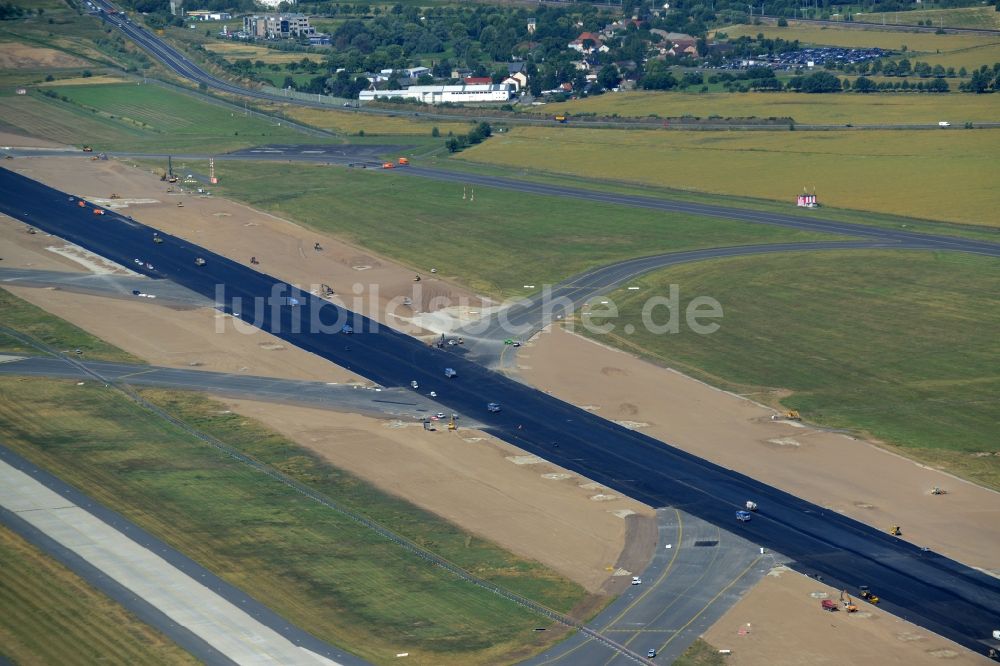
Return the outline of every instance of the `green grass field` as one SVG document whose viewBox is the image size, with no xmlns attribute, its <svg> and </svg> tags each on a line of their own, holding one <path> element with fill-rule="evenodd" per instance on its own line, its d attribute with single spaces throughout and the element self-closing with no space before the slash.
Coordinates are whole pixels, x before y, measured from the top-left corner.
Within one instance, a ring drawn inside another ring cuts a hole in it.
<svg viewBox="0 0 1000 666">
<path fill-rule="evenodd" d="M 1000 336 L 1000 262 L 991 258 L 945 253 L 863 251 L 799 254 L 722 260 L 667 269 L 637 280 L 642 290 L 613 294 L 622 316 L 613 322 L 619 332 L 597 338 L 640 353 L 711 383 L 773 404 L 782 395 L 781 404 L 801 411 L 808 422 L 863 432 L 900 448 L 908 456 L 937 465 L 995 489 L 1000 489 L 1000 460 L 996 456 L 996 425 L 1000 418 Z M 680 285 L 683 310 L 687 299 L 704 294 L 722 303 L 725 314 L 718 332 L 699 336 L 682 325 L 679 334 L 655 335 L 642 326 L 640 311 L 648 295 L 666 293 L 670 284 Z M 628 322 L 636 327 L 633 336 L 621 333 Z"/>
<path fill-rule="evenodd" d="M 127 150 L 161 152 L 168 150 L 223 151 L 273 142 L 301 142 L 305 135 L 270 120 L 246 116 L 229 108 L 202 101 L 196 97 L 150 85 L 122 84 L 52 86 L 45 88 L 71 100 L 67 102 L 38 95 L 18 96 L 8 94 L 0 97 L 0 114 L 3 124 L 26 133 L 76 145 L 90 144 L 97 150 Z M 311 143 L 323 143 L 322 139 L 307 137 Z"/>
<path fill-rule="evenodd" d="M 0 289 L 0 326 L 8 328 L 28 336 L 60 351 L 69 351 L 80 349 L 84 359 L 138 363 L 143 361 L 93 336 L 66 321 L 52 315 L 3 289 Z M 41 353 L 35 348 L 0 331 L 0 352 L 36 355 Z"/>
<path fill-rule="evenodd" d="M 546 112 L 591 113 L 629 117 L 645 117 L 655 114 L 665 118 L 682 116 L 736 118 L 792 118 L 796 123 L 817 124 L 932 124 L 945 119 L 957 125 L 967 122 L 1000 122 L 1000 100 L 994 95 L 964 95 L 960 98 L 949 95 L 892 94 L 853 95 L 849 94 L 815 95 L 795 93 L 736 93 L 629 92 L 607 94 L 545 106 Z M 957 80 L 949 80 L 953 89 L 957 89 Z"/>
<path fill-rule="evenodd" d="M 343 515 L 306 499 L 281 483 L 255 471 L 154 416 L 100 384 L 0 377 L 0 421 L 6 445 L 120 512 L 315 635 L 377 662 L 389 662 L 397 651 L 411 651 L 413 664 L 497 663 L 515 653 L 530 652 L 544 640 L 532 630 L 547 623 L 522 608 L 435 567 Z M 245 452 L 347 504 L 482 577 L 528 595 L 553 608 L 568 611 L 585 597 L 584 590 L 535 563 L 522 560 L 329 466 L 262 427 L 201 396 L 149 392 L 152 399 Z"/>
<path fill-rule="evenodd" d="M 155 664 L 176 665 L 200 663 L 163 636 L 57 562 L 0 524 L 0 661 L 15 664 L 92 664 L 102 662 L 122 664 Z"/>
<path fill-rule="evenodd" d="M 994 187 L 996 156 L 1000 150 L 1000 132 L 985 131 L 729 132 L 628 132 L 550 127 L 519 127 L 459 154 L 461 160 L 597 178 L 605 177 L 679 189 L 762 198 L 791 203 L 803 187 L 816 188 L 822 203 L 838 207 L 977 225 L 1000 226 L 995 212 L 1000 206 L 1000 190 Z"/>
<path fill-rule="evenodd" d="M 226 163 L 219 193 L 341 237 L 419 269 L 434 266 L 444 275 L 453 277 L 479 291 L 504 296 L 525 294 L 523 285 L 553 283 L 584 269 L 631 257 L 707 246 L 833 238 L 804 232 L 702 217 L 664 213 L 475 187 L 475 201 L 463 200 L 463 186 L 374 171 L 265 163 Z"/>
</svg>

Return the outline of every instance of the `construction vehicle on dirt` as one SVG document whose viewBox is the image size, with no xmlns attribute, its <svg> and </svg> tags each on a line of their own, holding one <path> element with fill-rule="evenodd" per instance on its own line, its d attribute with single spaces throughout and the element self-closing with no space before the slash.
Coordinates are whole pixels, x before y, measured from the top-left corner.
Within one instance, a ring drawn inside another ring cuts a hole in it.
<svg viewBox="0 0 1000 666">
<path fill-rule="evenodd" d="M 891 525 L 888 531 L 890 535 L 895 536 L 901 536 L 901 530 L 900 526 L 896 525 Z"/>
<path fill-rule="evenodd" d="M 868 585 L 861 585 L 859 589 L 859 597 L 864 600 L 871 604 L 876 605 L 879 603 L 880 599 L 878 596 L 872 593 Z"/>
<path fill-rule="evenodd" d="M 84 145 L 82 148 L 82 151 L 85 152 L 93 152 L 93 148 L 92 147 L 88 145 Z"/>
<path fill-rule="evenodd" d="M 120 199 L 123 197 L 117 193 L 111 193 L 109 199 L 114 200 Z"/>
<path fill-rule="evenodd" d="M 853 600 L 849 594 L 846 590 L 842 590 L 840 594 L 840 601 L 843 607 L 846 612 L 851 613 L 856 612 L 858 609 Z"/>
</svg>

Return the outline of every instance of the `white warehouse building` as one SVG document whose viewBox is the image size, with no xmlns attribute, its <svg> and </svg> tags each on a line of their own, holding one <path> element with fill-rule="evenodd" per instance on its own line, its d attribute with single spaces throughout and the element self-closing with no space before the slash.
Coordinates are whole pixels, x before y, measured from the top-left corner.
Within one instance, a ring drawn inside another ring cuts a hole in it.
<svg viewBox="0 0 1000 666">
<path fill-rule="evenodd" d="M 508 84 L 484 84 L 470 85 L 446 85 L 412 86 L 406 89 L 398 90 L 369 90 L 360 92 L 359 101 L 372 101 L 378 98 L 392 98 L 415 99 L 428 104 L 482 102 L 501 102 L 508 101 L 512 94 L 512 86 Z"/>
</svg>

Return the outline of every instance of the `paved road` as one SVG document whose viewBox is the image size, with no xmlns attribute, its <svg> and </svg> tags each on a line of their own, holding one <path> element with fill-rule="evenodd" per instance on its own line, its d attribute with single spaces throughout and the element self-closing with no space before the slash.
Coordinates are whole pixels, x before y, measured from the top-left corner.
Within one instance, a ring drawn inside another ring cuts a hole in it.
<svg viewBox="0 0 1000 666">
<path fill-rule="evenodd" d="M 674 506 L 711 523 L 729 527 L 748 540 L 787 555 L 798 570 L 850 589 L 860 584 L 872 584 L 889 611 L 982 653 L 992 630 L 1000 626 L 1000 581 L 970 568 L 730 470 L 701 459 L 513 381 L 478 364 L 445 354 L 397 331 L 308 294 L 294 292 L 300 306 L 272 308 L 268 298 L 279 281 L 163 232 L 164 244 L 151 244 L 152 229 L 109 211 L 101 217 L 68 201 L 66 194 L 4 169 L 0 169 L 0 211 L 122 264 L 145 255 L 156 264 L 155 276 L 170 279 L 200 294 L 213 298 L 218 284 L 226 287 L 224 312 L 233 313 L 232 299 L 240 297 L 239 318 L 386 387 L 406 387 L 410 382 L 454 384 L 438 398 L 450 410 L 480 419 L 489 432 L 529 452 L 654 507 Z M 997 245 L 915 234 L 942 249 L 966 248 L 981 253 L 1000 253 Z M 762 510 L 748 523 L 736 524 L 733 513 L 749 498 L 756 499 Z M 484 407 L 491 400 L 504 404 L 502 413 L 490 413 Z M 348 337 L 339 333 L 343 322 L 350 322 L 356 333 Z M 444 380 L 445 366 L 455 368 L 458 376 Z M 205 257 L 207 264 L 196 268 L 194 258 Z M 877 234 L 900 234 L 896 231 L 871 230 Z"/>
<path fill-rule="evenodd" d="M 128 520 L 11 451 L 0 444 L 0 521 L 45 551 L 126 608 L 208 664 L 316 664 L 361 666 L 366 662 L 329 645 L 293 625 L 250 596 L 226 582 Z"/>
<path fill-rule="evenodd" d="M 95 361 L 83 361 L 81 367 L 58 358 L 42 357 L 11 357 L 9 361 L 0 356 L 0 374 L 93 380 L 94 376 L 88 370 L 111 381 L 134 385 L 206 392 L 233 397 L 325 408 L 340 411 L 413 419 L 425 419 L 443 408 L 431 399 L 409 389 L 384 389 L 366 388 L 355 385 L 336 385 L 327 383 L 284 379 L 130 364 Z"/>
<path fill-rule="evenodd" d="M 642 585 L 629 587 L 624 594 L 589 623 L 592 628 L 643 655 L 651 648 L 657 650 L 657 663 L 670 663 L 679 656 L 772 567 L 784 563 L 784 559 L 771 553 L 762 554 L 758 547 L 741 537 L 676 509 L 666 508 L 657 511 L 659 537 L 653 559 L 641 576 Z M 625 663 L 618 654 L 582 635 L 578 634 L 525 663 L 529 666 L 552 664 L 579 666 L 605 666 Z"/>
<path fill-rule="evenodd" d="M 468 116 L 401 109 L 382 109 L 358 106 L 356 101 L 346 102 L 353 106 L 345 110 L 341 105 L 345 103 L 337 98 L 327 98 L 326 102 L 292 98 L 282 95 L 241 87 L 214 76 L 202 69 L 178 50 L 138 25 L 126 19 L 119 13 L 107 13 L 118 9 L 109 0 L 93 0 L 99 11 L 100 18 L 120 30 L 130 39 L 148 52 L 177 75 L 217 91 L 265 101 L 274 101 L 315 108 L 334 108 L 341 106 L 340 110 L 392 116 L 419 116 L 426 119 L 444 120 L 471 119 Z M 787 131 L 786 124 L 767 125 L 755 124 L 742 125 L 702 123 L 672 122 L 668 124 L 654 126 L 675 129 L 686 127 L 705 129 Z M 483 113 L 475 115 L 472 119 L 508 124 L 553 126 L 553 121 L 546 117 L 514 116 L 509 115 L 493 116 Z M 630 128 L 650 126 L 640 118 L 634 121 L 601 119 L 572 123 L 560 126 L 571 128 L 576 126 Z M 851 129 L 911 129 L 940 130 L 936 123 L 920 124 L 857 124 Z M 795 124 L 798 129 L 818 129 L 822 130 L 845 129 L 845 125 L 817 124 Z M 1000 127 L 1000 123 L 976 123 L 976 127 Z"/>
<path fill-rule="evenodd" d="M 71 292 L 133 299 L 153 296 L 161 303 L 194 307 L 207 307 L 213 304 L 211 300 L 166 280 L 153 280 L 145 276 L 78 273 L 29 269 L 0 268 L 0 284 L 8 284 L 12 286 L 52 287 Z M 148 296 L 136 296 L 134 290 Z"/>
</svg>

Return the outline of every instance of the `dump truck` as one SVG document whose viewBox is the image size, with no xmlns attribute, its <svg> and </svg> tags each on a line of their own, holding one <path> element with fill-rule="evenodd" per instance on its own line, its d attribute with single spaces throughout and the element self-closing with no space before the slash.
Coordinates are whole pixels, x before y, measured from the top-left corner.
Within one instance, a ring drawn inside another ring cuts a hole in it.
<svg viewBox="0 0 1000 666">
<path fill-rule="evenodd" d="M 197 257 L 194 261 L 195 265 L 200 267 L 206 265 L 206 262 L 207 263 L 205 259 L 201 257 Z"/>
<path fill-rule="evenodd" d="M 834 612 L 838 610 L 837 604 L 833 600 L 825 599 L 821 601 L 821 608 L 827 611 Z"/>
</svg>

